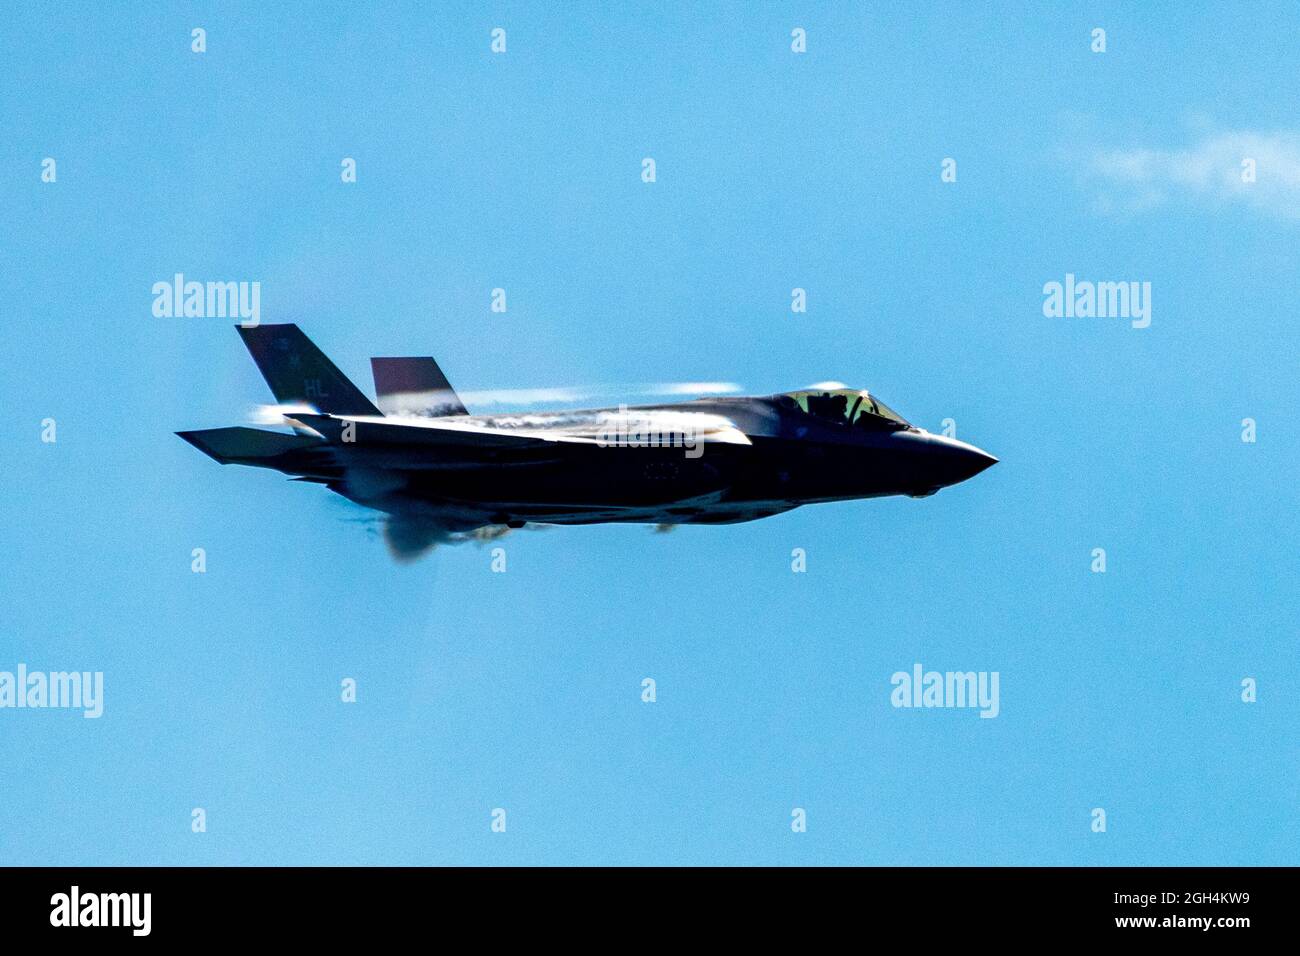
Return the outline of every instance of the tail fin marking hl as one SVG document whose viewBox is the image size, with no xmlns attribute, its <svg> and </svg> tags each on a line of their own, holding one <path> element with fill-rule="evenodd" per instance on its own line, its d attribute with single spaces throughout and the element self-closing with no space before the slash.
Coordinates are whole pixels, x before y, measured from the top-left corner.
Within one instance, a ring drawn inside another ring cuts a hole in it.
<svg viewBox="0 0 1300 956">
<path fill-rule="evenodd" d="M 370 401 L 311 341 L 295 324 L 268 325 L 263 324 L 253 327 L 236 326 L 245 344 L 279 404 L 306 403 L 327 414 L 379 416 L 380 412 Z"/>
</svg>

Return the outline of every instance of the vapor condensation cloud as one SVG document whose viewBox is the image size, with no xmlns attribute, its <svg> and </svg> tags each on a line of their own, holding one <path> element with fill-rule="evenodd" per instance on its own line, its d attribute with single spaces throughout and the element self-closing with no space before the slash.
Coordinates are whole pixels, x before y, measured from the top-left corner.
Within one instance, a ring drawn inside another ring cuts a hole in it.
<svg viewBox="0 0 1300 956">
<path fill-rule="evenodd" d="M 1145 147 L 1099 151 L 1091 156 L 1085 169 L 1088 176 L 1099 188 L 1098 207 L 1104 213 L 1134 213 L 1175 202 L 1190 201 L 1209 206 L 1242 205 L 1270 215 L 1291 220 L 1300 219 L 1300 133 L 1286 131 L 1274 132 L 1230 131 L 1203 134 L 1195 144 L 1177 150 Z"/>
<path fill-rule="evenodd" d="M 612 396 L 638 397 L 730 394 L 743 390 L 739 384 L 730 382 L 671 382 L 646 384 L 527 388 L 480 390 L 463 390 L 458 393 L 468 405 L 519 405 L 589 401 Z"/>
</svg>

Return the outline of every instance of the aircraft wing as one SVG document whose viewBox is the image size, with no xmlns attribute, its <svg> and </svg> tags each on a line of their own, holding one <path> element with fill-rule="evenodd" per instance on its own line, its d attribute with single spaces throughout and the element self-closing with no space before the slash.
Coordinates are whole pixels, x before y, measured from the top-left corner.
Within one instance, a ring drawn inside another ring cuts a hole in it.
<svg viewBox="0 0 1300 956">
<path fill-rule="evenodd" d="M 600 429 L 588 427 L 565 430 L 554 428 L 495 428 L 459 416 L 448 418 L 430 418 L 424 417 L 400 419 L 390 417 L 325 415 L 287 412 L 286 418 L 315 431 L 331 442 L 344 442 L 344 428 L 353 426 L 351 441 L 369 444 L 415 445 L 453 448 L 538 449 L 563 444 L 601 445 L 604 440 Z M 749 437 L 729 422 L 723 422 L 698 435 L 697 440 L 704 443 L 751 444 Z"/>
<path fill-rule="evenodd" d="M 401 424 L 381 418 L 347 418 L 331 416 L 293 413 L 287 417 L 319 433 L 330 442 L 344 442 L 344 428 L 351 424 L 355 430 L 351 439 L 359 444 L 415 445 L 450 448 L 518 449 L 547 448 L 564 439 L 557 437 L 540 438 L 533 435 L 469 425 L 459 422 L 441 422 L 435 419 L 422 419 L 421 425 Z M 594 439 L 574 439 L 583 443 L 595 443 Z"/>
</svg>

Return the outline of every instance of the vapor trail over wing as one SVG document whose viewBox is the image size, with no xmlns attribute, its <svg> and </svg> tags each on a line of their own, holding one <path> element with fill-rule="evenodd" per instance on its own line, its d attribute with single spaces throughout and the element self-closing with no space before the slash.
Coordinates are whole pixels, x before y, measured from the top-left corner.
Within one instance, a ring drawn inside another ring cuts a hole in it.
<svg viewBox="0 0 1300 956">
<path fill-rule="evenodd" d="M 741 385 L 729 382 L 669 382 L 625 385 L 593 385 L 495 389 L 461 391 L 461 396 L 475 405 L 526 405 L 582 402 L 616 396 L 636 396 L 640 397 L 722 395 L 742 391 Z"/>
</svg>

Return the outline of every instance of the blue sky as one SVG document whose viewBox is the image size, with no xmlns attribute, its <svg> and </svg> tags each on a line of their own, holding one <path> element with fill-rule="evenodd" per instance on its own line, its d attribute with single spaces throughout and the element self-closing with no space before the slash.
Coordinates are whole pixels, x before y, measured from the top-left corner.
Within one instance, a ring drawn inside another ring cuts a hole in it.
<svg viewBox="0 0 1300 956">
<path fill-rule="evenodd" d="M 0 554 L 0 669 L 102 670 L 106 713 L 0 709 L 0 862 L 23 864 L 523 863 L 1158 864 L 1295 863 L 1298 842 L 1296 384 L 1300 160 L 1295 7 L 1186 4 L 762 5 L 337 5 L 175 4 L 11 9 L 0 37 L 0 210 L 6 548 Z M 261 282 L 262 321 L 296 321 L 367 391 L 369 355 L 432 354 L 461 389 L 724 379 L 764 393 L 833 378 L 873 389 L 915 423 L 938 432 L 944 419 L 1002 463 L 939 496 L 810 507 L 752 524 L 655 534 L 641 526 L 515 532 L 503 540 L 509 571 L 492 574 L 490 549 L 466 544 L 395 566 L 362 509 L 273 473 L 215 465 L 171 432 L 236 423 L 269 394 L 226 319 L 155 319 L 150 286 L 174 275 Z M 919 662 L 931 669 L 999 672 L 1001 714 L 892 708 L 890 676 Z M 1043 285 L 1065 278 L 1152 283 L 1152 323 L 1043 316 Z M 1257 182 L 1241 183 L 1239 161 L 1255 153 Z M 342 678 L 358 681 L 358 703 L 339 702 Z M 793 287 L 807 289 L 808 313 L 790 313 Z M 357 183 L 340 182 L 341 158 L 357 159 Z M 207 53 L 190 52 L 191 28 L 207 30 Z M 790 52 L 792 28 L 807 29 L 807 53 Z M 190 573 L 192 548 L 207 550 L 207 573 Z M 507 289 L 508 313 L 488 310 L 495 287 Z M 507 30 L 507 53 L 489 51 L 492 28 Z M 193 807 L 207 810 L 207 833 L 190 832 Z M 658 702 L 641 703 L 642 678 L 656 679 Z M 807 551 L 808 572 L 791 573 L 791 549 Z M 488 828 L 494 807 L 508 811 L 504 835 Z M 808 832 L 791 832 L 793 807 L 807 810 Z M 1089 571 L 1095 547 L 1107 550 L 1107 573 Z M 1258 702 L 1241 702 L 1244 677 L 1258 681 Z M 1106 53 L 1090 51 L 1092 28 L 1106 29 Z M 642 158 L 656 159 L 657 182 L 641 182 Z M 957 160 L 957 182 L 940 181 L 943 158 Z M 57 443 L 40 442 L 44 418 L 57 421 Z"/>
</svg>

